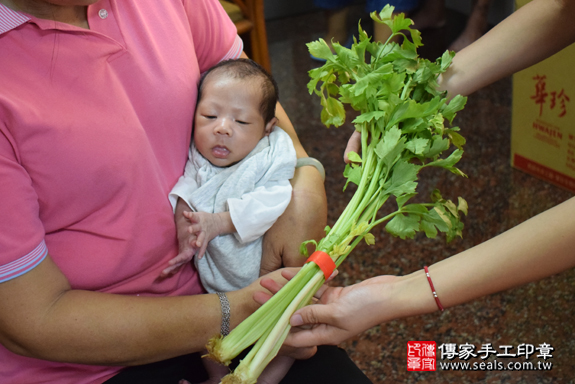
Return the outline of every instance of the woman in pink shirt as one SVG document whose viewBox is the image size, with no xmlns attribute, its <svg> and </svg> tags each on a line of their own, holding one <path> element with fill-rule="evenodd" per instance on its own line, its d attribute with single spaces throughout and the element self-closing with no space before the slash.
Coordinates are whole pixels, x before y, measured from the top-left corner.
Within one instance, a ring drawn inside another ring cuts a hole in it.
<svg viewBox="0 0 575 384">
<path fill-rule="evenodd" d="M 209 337 L 219 332 L 222 315 L 218 296 L 205 294 L 190 263 L 173 277 L 157 279 L 160 271 L 177 253 L 177 236 L 168 194 L 183 171 L 189 147 L 199 74 L 224 59 L 242 56 L 242 44 L 233 25 L 216 0 L 0 0 L 0 383 L 69 383 L 136 382 L 171 383 L 183 378 L 198 382 L 197 357 L 188 355 L 201 350 Z M 320 174 L 310 166 L 295 172 L 293 201 L 267 237 L 262 268 L 271 270 L 281 266 L 281 258 L 295 258 L 301 239 L 321 235 L 327 212 Z M 242 290 L 228 293 L 232 328 L 258 307 L 252 297 L 265 294 L 257 282 Z M 341 382 L 369 382 L 344 354 L 340 371 Z M 306 155 L 285 113 L 279 108 L 280 126 L 291 135 L 299 158 Z M 305 379 L 295 364 L 291 382 L 313 382 L 313 375 Z M 325 374 L 320 357 L 302 362 Z M 310 357 L 316 348 L 294 351 L 295 356 Z M 124 371 L 123 366 L 141 366 Z"/>
</svg>

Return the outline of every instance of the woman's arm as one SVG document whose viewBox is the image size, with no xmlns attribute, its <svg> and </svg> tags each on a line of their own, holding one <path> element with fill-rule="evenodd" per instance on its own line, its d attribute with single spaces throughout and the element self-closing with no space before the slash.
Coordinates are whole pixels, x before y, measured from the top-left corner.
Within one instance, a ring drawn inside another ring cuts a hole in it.
<svg viewBox="0 0 575 384">
<path fill-rule="evenodd" d="M 25 356 L 54 361 L 104 365 L 137 365 L 161 360 L 184 354 L 202 350 L 208 339 L 220 332 L 221 316 L 219 298 L 214 294 L 158 298 L 127 296 L 78 290 L 72 290 L 67 280 L 48 255 L 37 267 L 18 277 L 0 284 L 0 343 L 13 352 Z M 239 291 L 228 293 L 231 309 L 231 327 L 235 326 L 259 307 L 253 299 L 254 293 L 261 295 L 262 290 L 257 280 L 248 287 Z M 274 277 L 278 279 L 279 273 L 275 273 Z"/>
<path fill-rule="evenodd" d="M 575 226 L 575 197 L 475 247 L 433 265 L 428 269 L 439 299 L 444 307 L 451 307 L 480 297 L 528 283 L 558 273 L 575 266 L 575 238 L 573 234 Z M 323 344 L 336 344 L 378 324 L 401 318 L 438 311 L 423 269 L 409 275 L 401 277 L 389 276 L 380 276 L 346 288 L 325 288 L 320 301 L 323 305 L 312 305 L 297 311 L 291 319 L 292 325 L 312 324 L 314 328 L 291 334 L 287 341 L 288 345 L 301 347 Z"/>
<path fill-rule="evenodd" d="M 450 97 L 458 94 L 469 95 L 483 87 L 545 59 L 571 44 L 575 41 L 575 24 L 573 20 L 575 13 L 575 2 L 568 0 L 534 0 L 513 13 L 476 41 L 456 54 L 451 66 L 440 80 L 440 89 L 447 90 Z"/>
</svg>

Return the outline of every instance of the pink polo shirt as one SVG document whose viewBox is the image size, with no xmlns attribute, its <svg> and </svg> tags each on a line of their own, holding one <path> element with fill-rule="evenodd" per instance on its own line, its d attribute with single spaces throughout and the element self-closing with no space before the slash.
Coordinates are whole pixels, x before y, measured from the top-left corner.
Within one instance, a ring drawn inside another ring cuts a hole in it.
<svg viewBox="0 0 575 384">
<path fill-rule="evenodd" d="M 239 57 L 243 47 L 234 27 L 217 0 L 102 0 L 88 7 L 89 30 L 12 11 L 0 4 L 0 283 L 18 277 L 38 265 L 48 253 L 67 277 L 73 288 L 128 295 L 164 296 L 202 293 L 196 270 L 190 264 L 174 277 L 159 281 L 157 277 L 177 251 L 175 226 L 168 194 L 183 172 L 190 143 L 199 74 L 223 59 Z M 114 374 L 120 368 L 52 363 L 15 355 L 0 345 L 0 383 L 100 383 Z"/>
</svg>

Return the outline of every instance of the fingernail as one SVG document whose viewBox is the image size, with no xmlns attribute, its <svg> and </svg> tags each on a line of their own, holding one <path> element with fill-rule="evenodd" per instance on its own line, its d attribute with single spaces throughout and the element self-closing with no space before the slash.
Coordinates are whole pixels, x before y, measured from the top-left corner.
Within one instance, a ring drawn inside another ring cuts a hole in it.
<svg viewBox="0 0 575 384">
<path fill-rule="evenodd" d="M 296 314 L 292 316 L 290 320 L 290 324 L 293 326 L 299 326 L 304 324 L 302 316 L 298 314 Z"/>
</svg>

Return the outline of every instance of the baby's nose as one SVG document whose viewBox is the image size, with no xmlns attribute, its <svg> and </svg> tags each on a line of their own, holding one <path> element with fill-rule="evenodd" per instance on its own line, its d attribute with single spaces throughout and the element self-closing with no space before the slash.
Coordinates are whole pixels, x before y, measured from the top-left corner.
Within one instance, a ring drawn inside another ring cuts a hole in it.
<svg viewBox="0 0 575 384">
<path fill-rule="evenodd" d="M 230 119 L 225 118 L 221 119 L 220 119 L 216 125 L 215 132 L 219 134 L 226 135 L 231 135 L 232 133 L 231 123 L 232 123 Z"/>
</svg>

